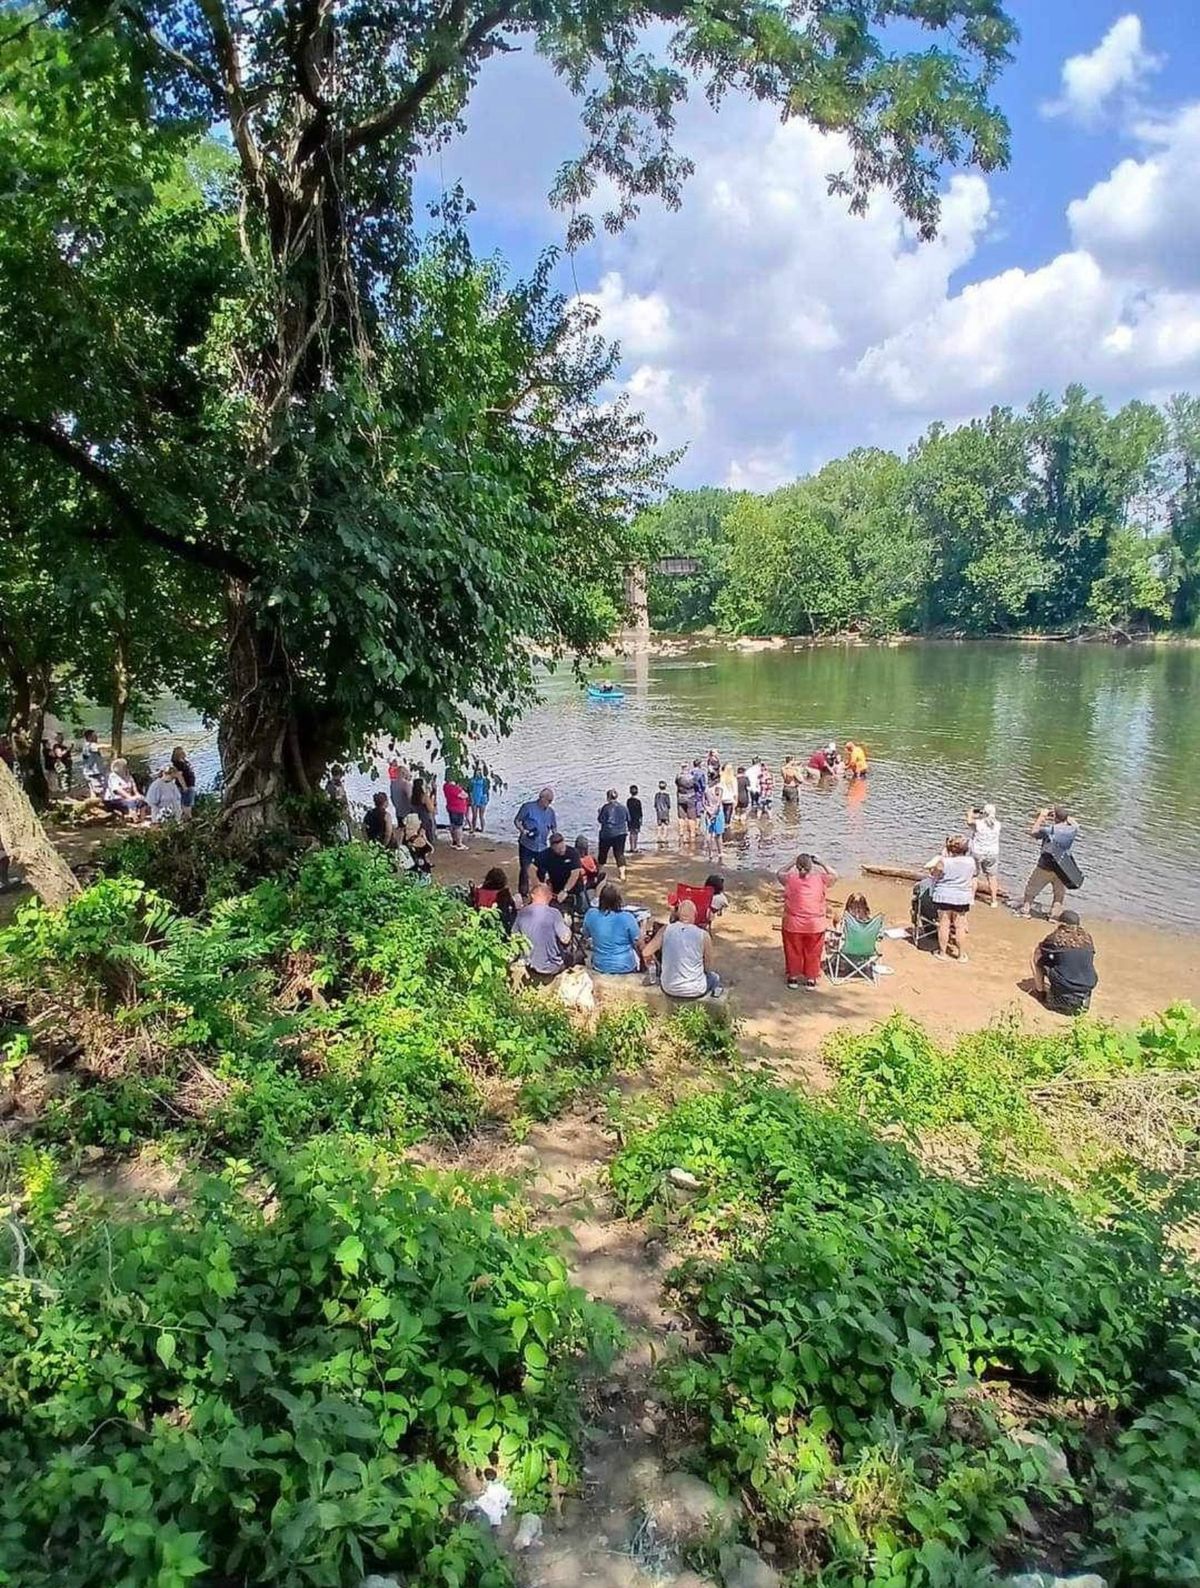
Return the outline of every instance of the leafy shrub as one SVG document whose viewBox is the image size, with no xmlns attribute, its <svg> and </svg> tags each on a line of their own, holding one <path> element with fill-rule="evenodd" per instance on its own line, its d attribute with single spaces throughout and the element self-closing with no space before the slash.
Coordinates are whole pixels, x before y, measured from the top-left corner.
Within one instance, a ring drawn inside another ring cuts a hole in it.
<svg viewBox="0 0 1200 1588">
<path fill-rule="evenodd" d="M 199 1181 L 188 1201 L 133 1222 L 103 1223 L 93 1214 L 64 1229 L 62 1213 L 27 1209 L 42 1267 L 0 1282 L 0 1579 L 33 1588 L 121 1584 L 182 1588 L 192 1577 L 334 1588 L 377 1566 L 411 1572 L 419 1584 L 500 1584 L 507 1581 L 477 1534 L 452 1522 L 459 1472 L 496 1472 L 530 1505 L 574 1475 L 572 1383 L 582 1354 L 606 1350 L 614 1337 L 610 1318 L 568 1283 L 565 1265 L 546 1240 L 506 1232 L 493 1215 L 496 1187 L 371 1167 L 342 1142 L 279 1162 L 265 1187 L 239 1183 L 231 1175 Z"/>
<path fill-rule="evenodd" d="M 290 804 L 285 822 L 256 831 L 233 830 L 223 821 L 217 802 L 201 799 L 191 820 L 162 830 L 132 832 L 105 854 L 101 869 L 106 876 L 136 879 L 185 914 L 195 914 L 221 900 L 246 891 L 263 879 L 289 876 L 314 842 L 331 839 L 338 814 L 324 795 Z"/>
<path fill-rule="evenodd" d="M 1099 1456 L 1095 1478 L 1095 1514 L 1107 1564 L 1117 1568 L 1121 1581 L 1177 1587 L 1200 1582 L 1200 1335 L 1188 1330 L 1173 1342 L 1167 1360 L 1168 1391 L 1151 1401 L 1118 1440 L 1114 1449 Z"/>
<path fill-rule="evenodd" d="M 1086 1395 L 1116 1405 L 1128 1399 L 1169 1335 L 1179 1310 L 1196 1304 L 1185 1273 L 1144 1219 L 1099 1229 L 1080 1222 L 1067 1203 L 1020 1181 L 996 1177 L 976 1188 L 924 1173 L 904 1148 L 879 1141 L 854 1120 L 781 1089 L 750 1082 L 692 1098 L 635 1132 L 612 1165 L 613 1188 L 626 1211 L 642 1212 L 667 1193 L 669 1168 L 681 1166 L 702 1182 L 684 1217 L 704 1245 L 673 1278 L 709 1349 L 669 1370 L 672 1393 L 705 1424 L 710 1464 L 720 1480 L 750 1490 L 767 1526 L 816 1529 L 827 1583 L 919 1584 L 964 1582 L 1043 1485 L 1039 1460 L 1006 1437 L 988 1407 L 987 1382 L 1011 1378 L 1029 1393 Z"/>
<path fill-rule="evenodd" d="M 961 1036 L 950 1049 L 941 1047 L 913 1019 L 898 1012 L 869 1033 L 837 1035 L 826 1047 L 826 1056 L 838 1074 L 838 1101 L 878 1123 L 899 1123 L 915 1130 L 937 1130 L 956 1123 L 971 1126 L 988 1140 L 1006 1140 L 1026 1149 L 1048 1145 L 1047 1131 L 1029 1097 L 1029 1088 L 1058 1080 L 1107 1079 L 1147 1071 L 1193 1072 L 1200 1069 L 1200 1011 L 1180 1002 L 1131 1032 L 1091 1019 L 1074 1021 L 1066 1031 L 1047 1036 L 1026 1034 L 1014 1021 L 1003 1021 L 977 1033 Z"/>
<path fill-rule="evenodd" d="M 716 1015 L 705 1002 L 677 1007 L 667 1025 L 666 1038 L 681 1061 L 703 1064 L 731 1065 L 738 1057 L 737 1028 L 727 1019 Z"/>
</svg>

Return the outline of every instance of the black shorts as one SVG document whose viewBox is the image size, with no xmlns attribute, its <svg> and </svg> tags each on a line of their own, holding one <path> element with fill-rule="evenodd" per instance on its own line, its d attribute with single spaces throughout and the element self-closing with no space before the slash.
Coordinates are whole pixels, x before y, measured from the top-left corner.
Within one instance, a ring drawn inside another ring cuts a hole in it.
<svg viewBox="0 0 1200 1588">
<path fill-rule="evenodd" d="M 680 820 L 695 820 L 696 817 L 694 804 L 690 801 L 681 800 L 677 802 L 677 814 Z"/>
<path fill-rule="evenodd" d="M 1074 1016 L 1086 1013 L 1090 1006 L 1090 993 L 1068 992 L 1054 987 L 1053 983 L 1047 982 L 1044 999 L 1045 1007 L 1050 1011 L 1065 1015 Z"/>
<path fill-rule="evenodd" d="M 626 844 L 626 835 L 606 835 L 601 832 L 598 845 L 597 862 L 599 866 L 603 866 L 610 854 L 614 857 L 618 865 L 623 864 Z"/>
<path fill-rule="evenodd" d="M 936 910 L 940 914 L 964 915 L 970 911 L 970 904 L 949 903 L 934 901 Z"/>
</svg>

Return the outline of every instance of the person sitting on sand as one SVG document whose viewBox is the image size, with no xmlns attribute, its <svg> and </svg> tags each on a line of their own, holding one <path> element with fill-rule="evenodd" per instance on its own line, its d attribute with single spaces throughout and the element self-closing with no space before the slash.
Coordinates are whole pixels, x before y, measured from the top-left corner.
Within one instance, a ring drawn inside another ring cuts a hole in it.
<svg viewBox="0 0 1200 1588">
<path fill-rule="evenodd" d="M 938 946 L 933 958 L 946 959 L 953 928 L 956 956 L 960 962 L 967 963 L 968 917 L 977 886 L 978 867 L 965 838 L 953 834 L 947 838 L 943 854 L 927 866 L 933 880 L 933 897 L 938 919 Z"/>
<path fill-rule="evenodd" d="M 725 880 L 722 875 L 714 873 L 705 878 L 704 887 L 712 890 L 712 897 L 709 908 L 711 921 L 715 922 L 728 908 L 729 901 L 725 892 Z"/>
<path fill-rule="evenodd" d="M 432 873 L 434 849 L 427 835 L 421 815 L 415 809 L 403 819 L 401 830 L 401 840 L 399 845 L 402 861 L 407 863 L 407 869 L 420 880 L 428 879 Z"/>
<path fill-rule="evenodd" d="M 394 849 L 398 846 L 399 838 L 395 822 L 389 806 L 389 793 L 379 790 L 373 796 L 372 804 L 363 817 L 363 832 L 366 840 L 380 845 L 388 849 Z"/>
<path fill-rule="evenodd" d="M 517 912 L 514 924 L 514 932 L 530 944 L 525 959 L 527 979 L 535 985 L 544 985 L 553 981 L 566 967 L 565 951 L 571 940 L 571 927 L 562 912 L 554 907 L 551 889 L 542 882 L 532 888 L 529 903 Z"/>
<path fill-rule="evenodd" d="M 592 968 L 599 974 L 630 974 L 639 970 L 641 965 L 642 932 L 634 915 L 625 909 L 620 891 L 614 883 L 608 882 L 601 888 L 598 903 L 585 913 L 582 932 L 592 945 Z"/>
<path fill-rule="evenodd" d="M 709 933 L 696 924 L 696 906 L 691 900 L 684 900 L 678 906 L 674 919 L 659 927 L 645 946 L 644 953 L 651 979 L 657 979 L 666 996 L 683 1000 L 722 996 L 721 977 L 712 967 L 713 944 Z"/>
<path fill-rule="evenodd" d="M 1079 915 L 1072 910 L 1063 910 L 1054 930 L 1038 944 L 1033 957 L 1032 971 L 1036 994 L 1051 1011 L 1074 1017 L 1088 1010 L 1092 993 L 1099 982 L 1094 962 L 1095 946 L 1090 934 L 1083 929 Z"/>
<path fill-rule="evenodd" d="M 990 803 L 968 810 L 965 820 L 970 831 L 970 851 L 976 861 L 980 876 L 987 881 L 990 892 L 990 906 L 996 909 L 998 902 L 998 869 L 1000 849 L 1000 836 L 1002 825 L 997 819 L 995 805 Z"/>
<path fill-rule="evenodd" d="M 168 762 L 160 770 L 158 775 L 148 786 L 146 800 L 153 823 L 160 824 L 179 821 L 183 812 L 182 795 L 179 778 L 173 766 Z"/>
<path fill-rule="evenodd" d="M 487 871 L 480 886 L 471 890 L 471 902 L 476 909 L 494 908 L 500 917 L 505 937 L 511 936 L 518 913 L 521 907 L 521 901 L 513 895 L 509 886 L 506 873 L 502 867 L 496 866 Z"/>
<path fill-rule="evenodd" d="M 563 834 L 557 831 L 551 834 L 549 847 L 537 858 L 537 879 L 551 888 L 553 902 L 567 911 L 587 909 L 587 902 L 584 890 L 583 871 L 579 856 L 574 847 L 567 845 Z"/>
<path fill-rule="evenodd" d="M 118 756 L 112 763 L 107 779 L 103 804 L 105 809 L 134 820 L 148 810 L 147 802 L 138 790 L 137 785 L 129 771 L 127 759 Z"/>
<path fill-rule="evenodd" d="M 849 894 L 839 919 L 850 917 L 860 923 L 864 924 L 872 920 L 872 914 L 865 894 L 861 892 Z"/>
<path fill-rule="evenodd" d="M 803 986 L 812 989 L 818 987 L 828 924 L 827 896 L 830 886 L 837 881 L 837 873 L 812 854 L 800 853 L 792 866 L 780 870 L 776 875 L 784 888 L 782 935 L 787 987 L 791 989 Z"/>
</svg>

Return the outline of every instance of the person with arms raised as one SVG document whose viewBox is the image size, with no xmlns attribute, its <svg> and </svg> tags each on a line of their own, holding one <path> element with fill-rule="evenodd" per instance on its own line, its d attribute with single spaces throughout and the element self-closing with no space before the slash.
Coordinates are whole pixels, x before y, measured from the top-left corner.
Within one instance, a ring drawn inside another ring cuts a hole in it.
<svg viewBox="0 0 1200 1588">
<path fill-rule="evenodd" d="M 800 853 L 792 866 L 780 870 L 776 875 L 784 887 L 784 905 L 782 934 L 787 986 L 792 989 L 802 986 L 811 989 L 818 987 L 828 922 L 827 896 L 829 888 L 837 879 L 837 873 L 812 854 Z"/>
</svg>

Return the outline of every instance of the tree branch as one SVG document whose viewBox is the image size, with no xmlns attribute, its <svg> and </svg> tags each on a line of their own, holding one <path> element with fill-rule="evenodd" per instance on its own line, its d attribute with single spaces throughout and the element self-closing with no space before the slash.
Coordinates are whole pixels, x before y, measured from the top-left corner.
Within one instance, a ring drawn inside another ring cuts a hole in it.
<svg viewBox="0 0 1200 1588">
<path fill-rule="evenodd" d="M 221 98 L 224 92 L 221 82 L 199 62 L 174 46 L 156 29 L 150 19 L 140 7 L 134 4 L 127 4 L 124 8 L 126 12 L 138 25 L 158 50 L 166 57 L 194 77 L 216 97 Z"/>
<path fill-rule="evenodd" d="M 261 188 L 262 157 L 250 125 L 250 107 L 245 93 L 237 47 L 224 0 L 199 0 L 200 8 L 208 23 L 222 75 L 231 131 L 246 175 L 255 188 Z"/>
<path fill-rule="evenodd" d="M 121 480 L 57 426 L 0 412 L 0 434 L 18 437 L 42 447 L 56 457 L 112 503 L 127 526 L 144 540 L 193 564 L 225 576 L 247 582 L 254 577 L 256 570 L 236 554 L 177 536 L 153 522 Z"/>
<path fill-rule="evenodd" d="M 335 143 L 337 154 L 344 156 L 379 142 L 397 132 L 411 132 L 423 105 L 453 67 L 463 64 L 487 42 L 489 34 L 505 22 L 516 8 L 518 0 L 501 0 L 494 8 L 480 16 L 472 27 L 443 53 L 435 48 L 435 56 L 416 78 L 405 93 L 385 110 L 349 129 Z M 465 18 L 467 0 L 453 0 L 450 19 L 457 29 Z"/>
</svg>

